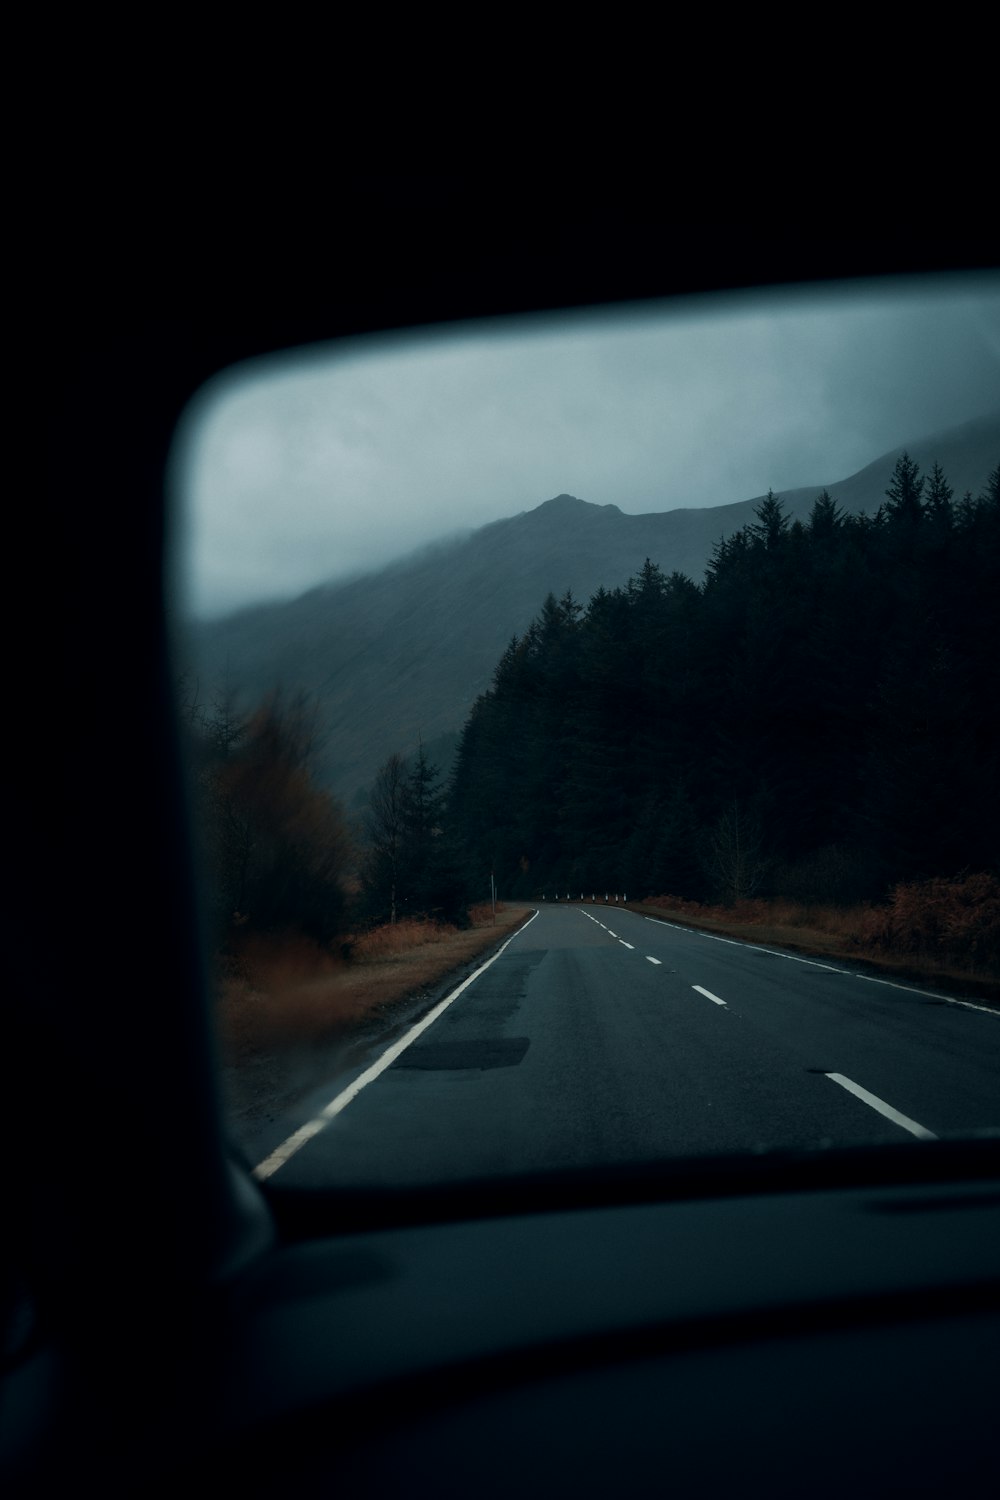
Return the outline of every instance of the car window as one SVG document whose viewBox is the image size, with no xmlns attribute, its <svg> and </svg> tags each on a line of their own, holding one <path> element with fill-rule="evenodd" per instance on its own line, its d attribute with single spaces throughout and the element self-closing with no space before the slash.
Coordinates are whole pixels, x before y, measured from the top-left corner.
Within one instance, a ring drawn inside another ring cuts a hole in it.
<svg viewBox="0 0 1000 1500">
<path fill-rule="evenodd" d="M 418 1185 L 538 1170 L 964 1138 L 1000 1128 L 1000 835 L 996 652 L 1000 507 L 1000 283 L 984 275 L 730 295 L 362 340 L 249 363 L 218 376 L 190 405 L 174 447 L 176 692 L 188 758 L 225 1097 L 232 1139 L 261 1179 L 300 1185 Z"/>
</svg>

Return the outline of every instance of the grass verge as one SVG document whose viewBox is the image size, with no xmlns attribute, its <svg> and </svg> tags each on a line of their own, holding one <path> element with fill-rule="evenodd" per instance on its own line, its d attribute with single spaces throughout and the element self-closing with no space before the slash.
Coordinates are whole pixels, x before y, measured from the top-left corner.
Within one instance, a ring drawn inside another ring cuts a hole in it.
<svg viewBox="0 0 1000 1500">
<path fill-rule="evenodd" d="M 526 921 L 533 907 L 525 905 L 498 906 L 495 926 L 488 908 L 471 909 L 472 926 L 466 930 L 409 920 L 362 935 L 345 945 L 351 957 L 293 936 L 245 940 L 217 984 L 216 1013 L 226 1111 L 238 1137 L 245 1135 L 244 1126 L 272 1118 L 304 1091 L 335 1075 L 351 1050 L 394 1026 L 407 1008 L 423 1008 L 455 984 L 474 963 Z"/>
<path fill-rule="evenodd" d="M 218 1006 L 220 1034 L 228 1060 L 237 1061 L 244 1053 L 283 1042 L 326 1041 L 332 1033 L 344 1034 L 387 1008 L 421 993 L 516 929 L 525 920 L 530 907 L 499 907 L 495 927 L 481 911 L 468 930 L 409 919 L 365 933 L 347 944 L 349 959 L 296 936 L 251 940 L 241 946 L 231 973 L 219 983 Z"/>
</svg>

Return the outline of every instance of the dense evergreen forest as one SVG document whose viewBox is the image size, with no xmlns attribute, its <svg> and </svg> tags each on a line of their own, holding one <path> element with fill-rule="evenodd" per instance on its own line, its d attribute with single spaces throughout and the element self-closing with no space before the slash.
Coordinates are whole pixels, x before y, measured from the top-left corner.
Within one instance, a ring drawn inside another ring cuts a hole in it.
<svg viewBox="0 0 1000 1500">
<path fill-rule="evenodd" d="M 728 901 L 755 894 L 829 903 L 881 898 L 895 882 L 997 868 L 1000 857 L 1000 464 L 980 497 L 957 500 L 938 465 L 925 477 L 905 454 L 897 463 L 883 508 L 873 517 L 844 515 L 824 491 L 806 523 L 791 523 L 773 493 L 758 506 L 754 522 L 717 544 L 702 585 L 650 562 L 623 588 L 598 591 L 586 606 L 549 595 L 526 634 L 511 641 L 464 729 L 448 800 L 451 838 L 465 847 L 476 888 L 486 888 L 491 869 L 505 894 L 524 897 L 609 890 Z"/>
</svg>

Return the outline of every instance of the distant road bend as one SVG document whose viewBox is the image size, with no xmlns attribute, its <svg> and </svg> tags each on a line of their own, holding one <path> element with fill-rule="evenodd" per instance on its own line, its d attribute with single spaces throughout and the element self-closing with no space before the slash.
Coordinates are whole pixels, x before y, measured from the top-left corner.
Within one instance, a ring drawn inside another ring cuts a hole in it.
<svg viewBox="0 0 1000 1500">
<path fill-rule="evenodd" d="M 260 1146 L 257 1176 L 300 1186 L 410 1185 L 576 1165 L 601 1165 L 718 1152 L 876 1143 L 976 1132 L 1000 1125 L 1000 1013 L 852 973 L 849 967 L 724 940 L 604 904 L 544 907 L 473 977 L 372 1064 L 304 1103 L 297 1117 L 280 1120 Z"/>
</svg>

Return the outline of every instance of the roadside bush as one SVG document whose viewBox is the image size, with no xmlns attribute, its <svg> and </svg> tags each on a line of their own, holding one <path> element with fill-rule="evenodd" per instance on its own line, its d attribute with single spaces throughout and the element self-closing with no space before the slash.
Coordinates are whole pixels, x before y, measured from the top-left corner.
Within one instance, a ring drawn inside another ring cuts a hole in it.
<svg viewBox="0 0 1000 1500">
<path fill-rule="evenodd" d="M 990 971 L 1000 969 L 1000 879 L 983 871 L 950 879 L 940 878 L 901 884 L 892 891 L 887 906 L 866 909 L 857 925 L 859 943 L 904 954 L 926 954 L 959 960 Z"/>
<path fill-rule="evenodd" d="M 493 908 L 491 902 L 480 902 L 472 905 L 468 908 L 468 919 L 470 927 L 477 928 L 493 925 Z M 500 913 L 506 910 L 504 903 L 498 900 L 496 904 L 496 912 Z"/>
</svg>

